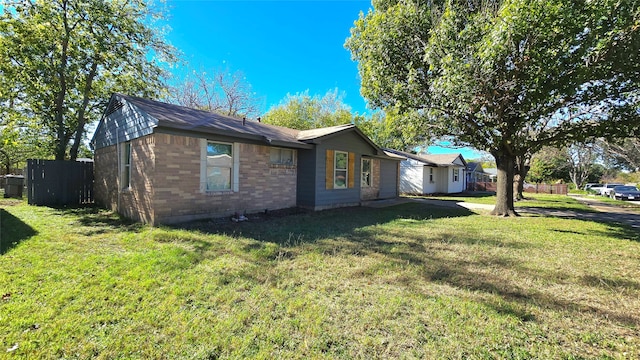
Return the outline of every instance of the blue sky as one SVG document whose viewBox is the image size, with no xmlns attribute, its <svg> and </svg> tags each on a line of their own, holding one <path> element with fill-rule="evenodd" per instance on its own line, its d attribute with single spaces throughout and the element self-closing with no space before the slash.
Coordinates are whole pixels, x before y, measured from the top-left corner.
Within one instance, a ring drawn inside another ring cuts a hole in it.
<svg viewBox="0 0 640 360">
<path fill-rule="evenodd" d="M 279 104 L 288 95 L 308 91 L 309 95 L 323 95 L 328 91 L 338 89 L 343 96 L 343 100 L 353 111 L 361 114 L 368 112 L 365 101 L 360 94 L 360 82 L 356 63 L 351 60 L 350 52 L 344 48 L 345 41 L 350 35 L 350 30 L 361 11 L 365 13 L 372 7 L 370 1 L 354 0 L 325 0 L 321 1 L 301 0 L 274 1 L 268 0 L 236 1 L 206 0 L 168 0 L 170 29 L 165 38 L 179 50 L 190 68 L 196 70 L 242 72 L 255 93 L 262 99 L 262 111 L 266 112 L 271 107 Z M 480 156 L 465 149 L 455 150 L 430 146 L 429 153 L 462 152 L 466 159 Z M 179 75 L 186 68 L 180 67 L 173 71 Z"/>
<path fill-rule="evenodd" d="M 337 89 L 344 94 L 344 102 L 350 106 L 354 112 L 366 112 L 365 100 L 359 94 L 360 85 L 356 63 L 351 61 L 349 51 L 342 46 L 350 33 L 350 29 L 361 11 L 368 11 L 371 1 L 257 1 L 200 1 L 168 0 L 171 30 L 167 35 L 167 40 L 181 51 L 189 65 L 196 70 L 201 69 L 239 71 L 243 73 L 256 94 L 264 99 L 263 111 L 267 111 L 271 106 L 276 105 L 289 94 L 301 93 L 308 90 L 310 95 L 324 95 L 327 91 Z"/>
</svg>

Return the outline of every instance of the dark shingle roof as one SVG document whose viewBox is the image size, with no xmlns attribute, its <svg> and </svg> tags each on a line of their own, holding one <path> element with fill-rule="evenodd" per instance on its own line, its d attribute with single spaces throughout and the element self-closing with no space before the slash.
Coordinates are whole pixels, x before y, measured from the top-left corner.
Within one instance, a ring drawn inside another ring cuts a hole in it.
<svg viewBox="0 0 640 360">
<path fill-rule="evenodd" d="M 377 149 L 379 157 L 387 158 L 380 148 L 375 144 L 353 124 L 347 124 L 323 128 L 307 130 L 299 130 L 262 123 L 255 121 L 245 120 L 210 112 L 138 97 L 120 94 L 114 94 L 112 98 L 118 106 L 122 106 L 121 101 L 126 102 L 157 121 L 157 127 L 171 129 L 214 134 L 265 142 L 277 146 L 300 148 L 312 148 L 314 143 L 326 138 L 347 131 L 354 131 L 373 147 Z M 110 113 L 108 108 L 106 114 Z"/>
<path fill-rule="evenodd" d="M 297 139 L 299 131 L 293 129 L 266 124 L 254 121 L 240 119 L 211 112 L 194 109 L 172 104 L 126 95 L 116 94 L 120 97 L 147 113 L 158 121 L 158 126 L 175 129 L 212 133 L 271 141 L 287 143 L 291 145 L 305 147 L 306 143 Z"/>
</svg>

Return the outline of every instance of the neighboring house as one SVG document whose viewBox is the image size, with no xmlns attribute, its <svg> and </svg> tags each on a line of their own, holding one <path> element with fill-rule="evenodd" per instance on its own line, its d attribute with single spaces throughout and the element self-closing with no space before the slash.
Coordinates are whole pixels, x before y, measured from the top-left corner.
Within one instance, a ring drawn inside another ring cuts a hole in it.
<svg viewBox="0 0 640 360">
<path fill-rule="evenodd" d="M 482 164 L 478 162 L 468 162 L 466 169 L 466 178 L 467 184 L 483 182 L 491 182 L 490 174 L 486 173 L 483 168 Z"/>
<path fill-rule="evenodd" d="M 483 170 L 488 174 L 490 183 L 491 182 L 497 182 L 497 168 L 488 168 Z"/>
<path fill-rule="evenodd" d="M 461 154 L 443 154 L 439 155 L 423 154 L 415 154 L 403 152 L 397 150 L 385 149 L 388 153 L 397 155 L 406 158 L 401 162 L 400 171 L 400 192 L 408 194 L 458 193 L 465 191 L 465 171 L 467 164 Z"/>
<path fill-rule="evenodd" d="M 91 142 L 95 152 L 95 201 L 131 219 L 153 224 L 171 223 L 243 213 L 259 212 L 298 206 L 315 210 L 343 206 L 359 205 L 362 201 L 398 197 L 399 158 L 388 156 L 356 127 L 350 124 L 328 128 L 302 131 L 228 117 L 217 114 L 136 97 L 113 94 Z"/>
</svg>

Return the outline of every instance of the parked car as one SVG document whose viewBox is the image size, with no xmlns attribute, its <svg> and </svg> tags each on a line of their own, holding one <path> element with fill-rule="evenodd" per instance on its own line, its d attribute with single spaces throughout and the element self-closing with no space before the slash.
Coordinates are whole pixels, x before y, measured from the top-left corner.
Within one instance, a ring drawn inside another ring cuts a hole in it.
<svg viewBox="0 0 640 360">
<path fill-rule="evenodd" d="M 593 191 L 599 187 L 600 187 L 603 185 L 599 183 L 588 183 L 584 186 L 584 190 L 586 191 L 590 191 L 589 190 Z M 599 193 L 599 190 L 598 191 Z"/>
<path fill-rule="evenodd" d="M 634 186 L 615 186 L 611 192 L 610 197 L 614 199 L 625 200 L 636 200 L 640 201 L 640 191 Z"/>
<path fill-rule="evenodd" d="M 610 197 L 611 195 L 611 193 L 616 186 L 624 186 L 624 184 L 616 183 L 607 183 L 602 187 L 600 191 L 600 195 Z"/>
</svg>

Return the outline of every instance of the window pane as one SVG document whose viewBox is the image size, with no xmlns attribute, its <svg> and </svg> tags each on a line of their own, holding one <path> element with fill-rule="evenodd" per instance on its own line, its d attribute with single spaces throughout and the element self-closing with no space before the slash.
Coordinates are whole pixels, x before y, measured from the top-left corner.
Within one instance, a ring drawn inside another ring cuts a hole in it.
<svg viewBox="0 0 640 360">
<path fill-rule="evenodd" d="M 207 155 L 209 156 L 222 155 L 227 155 L 231 156 L 232 154 L 232 147 L 230 144 L 226 144 L 212 143 L 211 142 L 207 144 Z"/>
<path fill-rule="evenodd" d="M 124 157 L 125 155 L 124 162 L 126 164 L 130 164 L 131 160 L 131 145 L 130 143 L 126 143 L 125 146 L 125 152 Z"/>
<path fill-rule="evenodd" d="M 270 151 L 270 162 L 273 164 L 279 164 L 281 155 L 280 149 L 275 148 L 271 148 Z"/>
<path fill-rule="evenodd" d="M 270 164 L 294 165 L 295 161 L 294 154 L 295 154 L 294 150 L 288 149 L 274 148 L 270 148 Z"/>
<path fill-rule="evenodd" d="M 334 188 L 346 188 L 347 186 L 346 177 L 347 179 L 347 171 L 345 170 L 336 170 L 335 175 L 334 184 Z"/>
<path fill-rule="evenodd" d="M 335 155 L 335 168 L 338 169 L 346 170 L 347 169 L 348 155 L 347 153 L 336 152 Z"/>
<path fill-rule="evenodd" d="M 371 161 L 367 159 L 365 159 L 364 161 L 363 159 L 362 166 L 363 167 L 362 170 L 364 172 L 370 172 L 371 166 Z"/>
<path fill-rule="evenodd" d="M 293 163 L 293 151 L 288 149 L 281 149 L 281 163 L 283 164 L 292 165 Z"/>
<path fill-rule="evenodd" d="M 231 168 L 215 167 L 207 167 L 207 190 L 227 190 L 231 189 Z"/>
<path fill-rule="evenodd" d="M 211 142 L 207 142 L 207 148 L 206 171 L 206 189 L 210 191 L 231 190 L 232 167 L 233 165 L 232 150 L 232 145 Z"/>
<path fill-rule="evenodd" d="M 370 178 L 370 173 L 362 173 L 362 186 L 369 186 L 371 185 Z"/>
<path fill-rule="evenodd" d="M 229 155 L 224 154 L 222 155 L 207 156 L 207 166 L 209 167 L 214 166 L 231 167 L 232 165 L 232 157 Z"/>
</svg>

